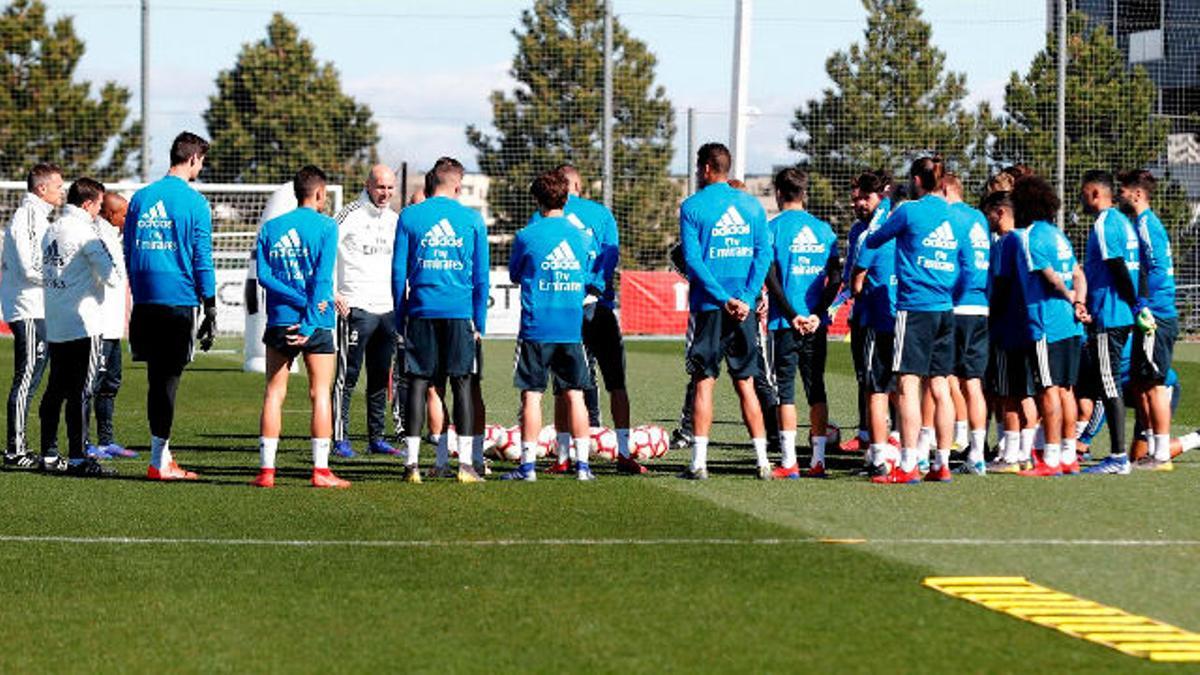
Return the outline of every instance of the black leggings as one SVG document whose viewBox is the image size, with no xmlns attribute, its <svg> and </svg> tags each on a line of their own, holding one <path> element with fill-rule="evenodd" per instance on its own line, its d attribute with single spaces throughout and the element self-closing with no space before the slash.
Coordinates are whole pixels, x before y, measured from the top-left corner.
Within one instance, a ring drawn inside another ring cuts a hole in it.
<svg viewBox="0 0 1200 675">
<path fill-rule="evenodd" d="M 164 364 L 155 360 L 149 360 L 147 364 L 148 385 L 147 398 L 147 410 L 151 435 L 164 439 L 170 438 L 175 410 L 176 396 L 182 373 L 182 366 Z"/>
<path fill-rule="evenodd" d="M 474 427 L 471 383 L 472 375 L 462 375 L 449 377 L 450 388 L 453 395 L 453 408 L 452 412 L 453 422 L 459 435 L 472 436 Z M 409 375 L 408 378 L 405 433 L 409 436 L 418 436 L 424 425 L 426 414 L 426 398 L 430 380 Z"/>
</svg>

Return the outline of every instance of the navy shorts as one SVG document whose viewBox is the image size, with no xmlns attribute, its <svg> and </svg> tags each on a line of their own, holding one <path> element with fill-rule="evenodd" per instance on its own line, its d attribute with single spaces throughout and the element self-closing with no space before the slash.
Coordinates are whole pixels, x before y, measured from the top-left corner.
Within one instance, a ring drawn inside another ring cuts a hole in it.
<svg viewBox="0 0 1200 675">
<path fill-rule="evenodd" d="M 1157 328 L 1153 333 L 1148 334 L 1134 331 L 1131 352 L 1130 374 L 1132 381 L 1143 384 L 1162 385 L 1172 365 L 1174 345 L 1178 335 L 1178 321 L 1174 318 L 1156 318 Z"/>
<path fill-rule="evenodd" d="M 521 391 L 545 391 L 551 374 L 568 390 L 583 390 L 591 384 L 586 351 L 582 343 L 546 343 L 518 340 L 516 348 L 514 364 L 514 386 Z"/>
<path fill-rule="evenodd" d="M 720 375 L 720 362 L 724 359 L 731 377 L 738 380 L 756 377 L 762 374 L 759 363 L 760 357 L 757 335 L 758 317 L 753 312 L 744 320 L 738 321 L 723 310 L 710 310 L 694 313 L 690 317 L 686 362 L 687 372 L 694 378 L 714 378 Z"/>
<path fill-rule="evenodd" d="M 1122 351 L 1131 331 L 1131 325 L 1113 328 L 1089 330 L 1082 358 L 1078 397 L 1094 400 L 1101 400 L 1107 398 L 1117 398 L 1121 396 L 1119 371 Z"/>
<path fill-rule="evenodd" d="M 589 355 L 598 367 L 606 389 L 610 392 L 626 389 L 626 364 L 621 327 L 613 308 L 597 304 L 590 319 L 585 319 L 582 328 L 582 336 Z"/>
<path fill-rule="evenodd" d="M 988 387 L 991 392 L 1000 397 L 1021 399 L 1033 395 L 1033 378 L 1029 366 L 1029 361 L 1023 348 L 1007 349 L 993 345 L 990 354 L 990 360 L 987 377 Z"/>
<path fill-rule="evenodd" d="M 988 317 L 962 314 L 954 314 L 955 365 L 953 374 L 962 379 L 981 379 L 986 375 L 989 357 L 989 346 Z"/>
<path fill-rule="evenodd" d="M 826 403 L 825 371 L 827 352 L 827 328 L 822 325 L 815 333 L 803 335 L 790 328 L 772 331 L 769 343 L 771 352 L 768 362 L 773 363 L 779 404 L 790 405 L 795 403 L 795 379 L 798 370 L 805 392 L 808 406 Z"/>
<path fill-rule="evenodd" d="M 431 318 L 409 318 L 405 327 L 405 371 L 410 376 L 425 379 L 432 379 L 436 377 L 458 377 L 473 374 L 477 369 L 477 343 L 472 319 Z"/>
<path fill-rule="evenodd" d="M 1029 369 L 1032 374 L 1034 386 L 1038 389 L 1044 389 L 1051 386 L 1067 388 L 1073 388 L 1077 382 L 1080 362 L 1081 338 L 1072 337 L 1049 343 L 1043 338 L 1032 345 L 1029 350 Z"/>
<path fill-rule="evenodd" d="M 265 329 L 262 341 L 264 345 L 282 354 L 290 360 L 301 354 L 335 354 L 335 348 L 332 329 L 316 328 L 303 345 L 292 345 L 287 342 L 288 336 L 296 334 L 289 326 L 269 326 Z"/>
<path fill-rule="evenodd" d="M 952 374 L 955 365 L 954 322 L 955 318 L 952 311 L 931 312 L 900 310 L 897 314 L 895 332 L 895 351 L 893 357 L 892 369 L 897 375 L 908 374 L 923 376 L 946 376 Z"/>
<path fill-rule="evenodd" d="M 869 327 L 865 329 L 863 346 L 865 367 L 864 384 L 870 393 L 891 393 L 895 386 L 892 367 L 894 355 L 894 333 L 879 332 Z"/>
</svg>

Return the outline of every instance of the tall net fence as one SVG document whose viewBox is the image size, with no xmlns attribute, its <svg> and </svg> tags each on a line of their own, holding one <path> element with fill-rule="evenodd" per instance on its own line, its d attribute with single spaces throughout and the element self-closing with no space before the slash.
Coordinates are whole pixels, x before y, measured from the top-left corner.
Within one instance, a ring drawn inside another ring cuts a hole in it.
<svg viewBox="0 0 1200 675">
<path fill-rule="evenodd" d="M 151 26 L 159 37 L 187 28 L 219 35 L 195 49 L 221 51 L 221 58 L 205 59 L 151 39 L 149 177 L 162 174 L 170 136 L 187 127 L 214 141 L 205 182 L 273 186 L 310 161 L 326 168 L 354 199 L 369 164 L 378 160 L 396 168 L 401 180 L 394 208 L 423 188 L 423 173 L 441 154 L 456 156 L 469 168 L 461 200 L 483 212 L 491 233 L 496 311 L 518 311 L 503 271 L 513 235 L 534 212 L 527 185 L 537 173 L 567 161 L 580 168 L 586 197 L 604 200 L 605 12 L 600 0 L 510 0 L 465 4 L 453 11 L 353 5 L 333 11 L 304 3 L 195 4 L 180 0 L 150 2 Z M 812 175 L 809 207 L 844 237 L 852 221 L 847 184 L 860 170 L 883 167 L 899 175 L 916 156 L 938 151 L 964 180 L 969 202 L 979 199 L 988 176 L 1018 162 L 1057 182 L 1058 0 L 951 2 L 944 0 L 870 0 L 819 7 L 781 0 L 756 0 L 753 14 L 745 187 L 774 213 L 770 175 L 781 166 L 800 164 Z M 690 191 L 691 149 L 707 140 L 728 141 L 734 1 L 661 4 L 647 0 L 612 0 L 612 115 L 611 204 L 621 235 L 620 303 L 627 332 L 680 335 L 686 322 L 686 285 L 668 269 L 667 252 L 677 236 L 677 206 Z M 1171 234 L 1183 328 L 1200 332 L 1200 116 L 1200 3 L 1195 0 L 1070 0 L 1067 33 L 1065 227 L 1081 248 L 1090 222 L 1075 196 L 1084 170 L 1149 168 L 1161 179 L 1154 204 Z M 32 0 L 9 2 L 6 21 L 45 22 L 77 14 L 76 40 L 97 23 L 125 26 L 120 42 L 100 42 L 106 61 L 129 67 L 91 70 L 93 111 L 68 87 L 52 87 L 54 68 L 39 65 L 38 52 L 4 44 L 11 56 L 0 71 L 14 83 L 0 99 L 0 179 L 18 180 L 34 160 L 56 160 L 72 177 L 90 172 L 109 179 L 140 177 L 137 46 L 140 3 L 119 0 L 94 6 L 51 2 L 40 17 Z M 88 112 L 50 124 L 39 109 L 51 90 L 54 109 Z M 373 63 L 383 37 L 403 46 L 384 67 Z M 109 78 L 124 92 L 99 93 L 101 80 Z M 70 142 L 75 137 L 105 140 L 97 146 Z"/>
</svg>

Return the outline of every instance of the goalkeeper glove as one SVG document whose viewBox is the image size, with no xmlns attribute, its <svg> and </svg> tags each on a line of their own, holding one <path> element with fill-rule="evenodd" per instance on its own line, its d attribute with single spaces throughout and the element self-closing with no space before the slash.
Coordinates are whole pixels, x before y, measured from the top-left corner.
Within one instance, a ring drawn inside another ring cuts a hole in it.
<svg viewBox="0 0 1200 675">
<path fill-rule="evenodd" d="M 204 298 L 204 315 L 196 335 L 201 350 L 205 352 L 209 351 L 213 344 L 215 336 L 217 311 L 215 305 L 215 297 Z"/>
</svg>

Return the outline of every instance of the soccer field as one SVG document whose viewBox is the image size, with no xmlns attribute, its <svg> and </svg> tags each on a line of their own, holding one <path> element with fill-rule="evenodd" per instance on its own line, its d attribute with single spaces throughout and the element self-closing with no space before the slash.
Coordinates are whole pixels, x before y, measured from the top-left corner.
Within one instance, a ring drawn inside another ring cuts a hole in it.
<svg viewBox="0 0 1200 675">
<path fill-rule="evenodd" d="M 333 470 L 356 483 L 347 492 L 308 489 L 307 403 L 303 376 L 293 377 L 280 450 L 280 487 L 253 489 L 262 376 L 241 373 L 239 354 L 200 355 L 184 378 L 172 447 L 181 463 L 205 479 L 192 485 L 142 482 L 143 460 L 114 461 L 122 477 L 104 482 L 5 472 L 0 479 L 8 516 L 0 527 L 0 562 L 5 570 L 0 615 L 11 639 L 0 653 L 0 671 L 516 671 L 1056 671 L 1172 670 L 1187 667 L 1151 663 L 936 593 L 920 584 L 931 575 L 1017 575 L 1060 591 L 1199 631 L 1200 462 L 1185 454 L 1174 473 L 1044 480 L 1013 476 L 957 477 L 948 485 L 876 486 L 849 474 L 856 458 L 833 456 L 834 479 L 763 483 L 753 479 L 753 459 L 727 383 L 720 383 L 712 481 L 697 483 L 674 479 L 688 453 L 675 449 L 644 478 L 619 476 L 598 460 L 595 484 L 543 475 L 533 484 L 459 485 L 446 480 L 404 485 L 397 459 L 341 461 Z M 673 424 L 682 394 L 681 342 L 636 341 L 627 344 L 635 423 Z M 512 424 L 517 402 L 510 375 L 512 342 L 489 341 L 485 382 L 490 422 Z M 118 439 L 145 452 L 144 368 L 129 365 L 117 410 Z M 847 346 L 837 342 L 830 350 L 831 415 L 848 428 L 853 422 L 853 383 Z M 1200 410 L 1187 388 L 1200 381 L 1200 348 L 1181 344 L 1176 367 L 1186 388 L 1174 432 L 1200 425 Z M 11 372 L 11 348 L 1 344 L 0 373 Z M 362 396 L 353 410 L 355 428 L 362 428 Z"/>
</svg>

